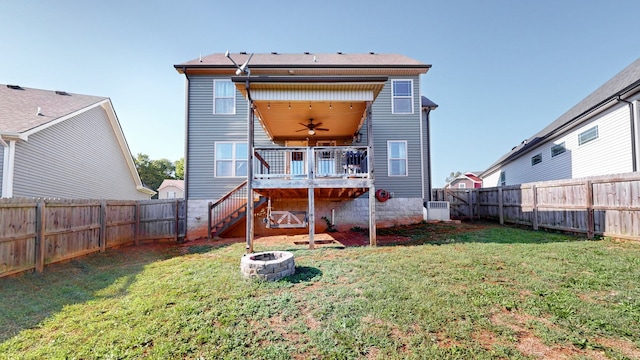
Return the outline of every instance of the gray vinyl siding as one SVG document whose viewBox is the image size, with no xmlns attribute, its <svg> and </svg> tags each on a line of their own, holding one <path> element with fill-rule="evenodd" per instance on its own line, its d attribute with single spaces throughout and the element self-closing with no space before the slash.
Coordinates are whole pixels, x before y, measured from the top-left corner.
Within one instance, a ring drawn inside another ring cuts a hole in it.
<svg viewBox="0 0 640 360">
<path fill-rule="evenodd" d="M 230 178 L 214 178 L 215 157 L 214 150 L 216 141 L 226 141 L 247 142 L 247 100 L 236 90 L 236 113 L 232 115 L 213 115 L 213 84 L 214 76 L 191 76 L 189 79 L 187 159 L 188 175 L 186 179 L 187 195 L 190 200 L 218 199 L 244 181 L 246 177 Z M 413 114 L 392 114 L 391 105 L 391 77 L 372 106 L 375 158 L 375 176 L 376 188 L 393 192 L 395 197 L 422 197 L 422 165 L 420 135 L 421 109 L 420 105 L 419 76 L 405 76 L 392 79 L 413 79 Z M 408 148 L 408 176 L 388 177 L 387 140 L 406 140 Z M 255 146 L 264 146 L 275 145 L 268 139 L 256 120 L 255 133 Z M 367 144 L 366 134 L 363 128 L 363 137 L 360 144 Z"/>
<path fill-rule="evenodd" d="M 189 108 L 187 149 L 188 175 L 185 183 L 188 198 L 194 200 L 216 199 L 222 196 L 244 181 L 247 177 L 227 178 L 215 178 L 215 142 L 222 141 L 247 142 L 247 120 L 248 102 L 240 92 L 236 90 L 236 113 L 232 115 L 221 115 L 213 113 L 213 79 L 225 79 L 224 77 L 204 76 L 189 76 Z M 259 125 L 256 118 L 254 146 L 272 145 Z"/>
<path fill-rule="evenodd" d="M 126 163 L 126 158 L 118 144 L 116 136 L 110 124 L 106 113 L 103 108 L 98 106 L 69 119 L 30 135 L 27 141 L 16 142 L 13 197 L 81 198 L 125 200 L 148 199 L 149 196 L 137 191 L 135 181 Z"/>
<path fill-rule="evenodd" d="M 422 172 L 420 132 L 421 110 L 420 103 L 419 76 L 390 77 L 383 89 L 378 96 L 372 106 L 372 115 L 375 167 L 375 179 L 376 189 L 383 189 L 394 193 L 394 197 L 412 198 L 417 197 L 422 197 Z M 413 114 L 392 114 L 391 79 L 413 79 Z M 388 176 L 387 140 L 407 141 L 407 153 L 408 161 L 407 166 L 408 176 Z"/>
</svg>

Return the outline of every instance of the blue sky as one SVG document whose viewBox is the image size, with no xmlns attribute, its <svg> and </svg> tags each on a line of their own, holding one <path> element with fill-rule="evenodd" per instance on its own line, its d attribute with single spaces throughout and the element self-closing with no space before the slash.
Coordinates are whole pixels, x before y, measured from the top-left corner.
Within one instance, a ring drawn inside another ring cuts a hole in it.
<svg viewBox="0 0 640 360">
<path fill-rule="evenodd" d="M 166 158 L 174 162 L 184 154 L 184 79 L 172 66 L 211 53 L 230 51 L 298 53 L 304 52 L 399 53 L 433 65 L 432 69 L 422 77 L 421 93 L 440 105 L 432 114 L 433 185 L 442 186 L 450 171 L 479 171 L 485 169 L 514 146 L 540 130 L 640 56 L 640 41 L 637 17 L 638 2 L 634 0 L 605 1 L 585 0 L 526 0 L 356 1 L 158 1 L 48 1 L 0 0 L 0 83 L 110 97 L 113 103 L 133 155 L 144 152 L 154 159 Z"/>
</svg>

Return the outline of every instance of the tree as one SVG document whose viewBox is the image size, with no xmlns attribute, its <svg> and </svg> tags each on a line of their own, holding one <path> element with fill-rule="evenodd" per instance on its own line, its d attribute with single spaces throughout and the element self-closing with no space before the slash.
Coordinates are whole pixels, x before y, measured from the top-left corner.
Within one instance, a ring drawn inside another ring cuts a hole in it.
<svg viewBox="0 0 640 360">
<path fill-rule="evenodd" d="M 460 171 L 455 171 L 457 172 L 451 172 L 449 176 L 445 179 L 445 182 L 448 183 L 450 182 L 462 174 Z"/>
<path fill-rule="evenodd" d="M 175 178 L 180 180 L 184 180 L 184 157 L 174 162 L 175 168 Z"/>
<path fill-rule="evenodd" d="M 172 162 L 166 159 L 151 160 L 147 154 L 138 153 L 134 161 L 143 185 L 155 191 L 159 188 L 164 179 L 175 179 L 176 167 Z"/>
</svg>

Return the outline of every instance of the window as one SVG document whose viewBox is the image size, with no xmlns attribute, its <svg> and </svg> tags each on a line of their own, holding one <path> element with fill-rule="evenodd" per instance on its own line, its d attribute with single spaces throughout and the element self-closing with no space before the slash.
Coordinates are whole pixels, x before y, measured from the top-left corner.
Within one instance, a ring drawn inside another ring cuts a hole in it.
<svg viewBox="0 0 640 360">
<path fill-rule="evenodd" d="M 213 110 L 214 114 L 235 114 L 235 88 L 233 84 L 230 80 L 214 80 L 214 108 Z"/>
<path fill-rule="evenodd" d="M 392 80 L 392 113 L 397 114 L 413 114 L 413 80 Z"/>
<path fill-rule="evenodd" d="M 506 175 L 505 171 L 501 171 L 500 176 L 500 186 L 505 186 L 506 184 Z"/>
<path fill-rule="evenodd" d="M 598 138 L 598 126 L 595 126 L 583 132 L 578 135 L 579 139 L 579 145 L 582 145 L 587 143 Z"/>
<path fill-rule="evenodd" d="M 407 176 L 407 141 L 387 141 L 388 167 L 388 176 Z"/>
<path fill-rule="evenodd" d="M 167 193 L 167 199 L 175 199 L 176 197 L 176 192 L 174 191 L 170 191 L 168 192 Z"/>
<path fill-rule="evenodd" d="M 566 152 L 565 142 L 562 142 L 562 143 L 554 145 L 551 149 L 551 157 L 555 157 L 556 156 Z"/>
<path fill-rule="evenodd" d="M 248 156 L 247 145 L 246 143 L 226 142 L 217 142 L 215 145 L 215 177 L 238 177 L 247 176 L 247 168 Z"/>
<path fill-rule="evenodd" d="M 458 188 L 466 188 L 466 184 L 464 183 L 459 183 L 458 186 Z"/>
<path fill-rule="evenodd" d="M 532 157 L 531 158 L 531 165 L 533 166 L 538 164 L 542 162 L 542 153 L 538 153 L 540 154 L 535 155 Z"/>
</svg>

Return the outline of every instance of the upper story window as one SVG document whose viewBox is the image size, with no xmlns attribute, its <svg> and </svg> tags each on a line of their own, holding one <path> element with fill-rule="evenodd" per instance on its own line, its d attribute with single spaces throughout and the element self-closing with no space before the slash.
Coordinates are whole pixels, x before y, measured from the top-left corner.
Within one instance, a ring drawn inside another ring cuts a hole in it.
<svg viewBox="0 0 640 360">
<path fill-rule="evenodd" d="M 170 191 L 168 192 L 167 193 L 167 199 L 175 199 L 177 194 L 176 193 L 175 191 Z"/>
<path fill-rule="evenodd" d="M 392 114 L 413 114 L 413 80 L 392 80 Z"/>
<path fill-rule="evenodd" d="M 213 114 L 235 114 L 235 87 L 231 80 L 214 80 L 214 89 Z"/>
<path fill-rule="evenodd" d="M 599 135 L 598 132 L 598 127 L 597 125 L 583 132 L 578 135 L 579 141 L 579 145 L 582 145 L 593 140 L 597 139 Z"/>
<path fill-rule="evenodd" d="M 501 171 L 500 176 L 500 181 L 499 179 L 500 185 L 501 186 L 505 186 L 506 184 L 506 173 L 505 171 Z"/>
<path fill-rule="evenodd" d="M 388 176 L 407 176 L 407 141 L 387 141 L 388 167 Z"/>
<path fill-rule="evenodd" d="M 533 166 L 538 164 L 542 162 L 542 152 L 531 157 L 531 165 Z"/>
<path fill-rule="evenodd" d="M 247 144 L 239 142 L 216 142 L 215 147 L 215 177 L 238 177 L 247 176 L 247 169 L 248 157 Z"/>
<path fill-rule="evenodd" d="M 458 188 L 466 188 L 466 184 L 464 183 L 459 183 L 458 186 Z"/>
<path fill-rule="evenodd" d="M 551 151 L 551 157 L 554 157 L 566 152 L 565 142 L 562 142 L 562 143 L 552 146 Z"/>
</svg>

